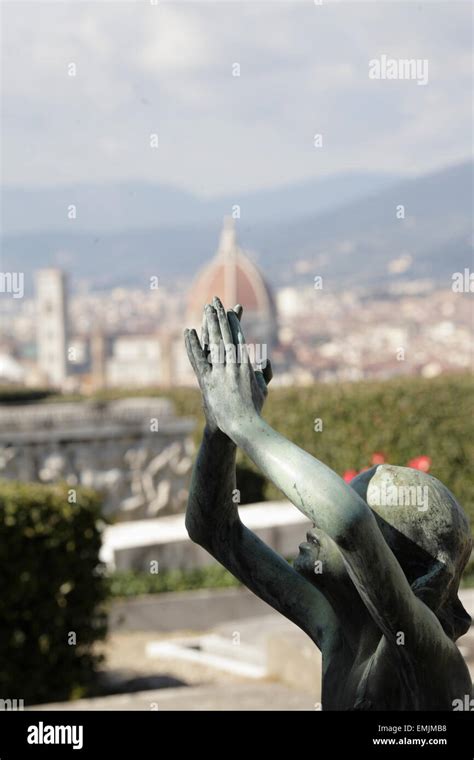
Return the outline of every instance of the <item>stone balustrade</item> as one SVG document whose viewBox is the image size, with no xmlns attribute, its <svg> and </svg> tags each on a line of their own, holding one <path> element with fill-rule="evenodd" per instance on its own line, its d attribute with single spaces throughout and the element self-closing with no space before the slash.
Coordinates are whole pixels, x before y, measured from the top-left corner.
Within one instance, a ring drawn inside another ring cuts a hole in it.
<svg viewBox="0 0 474 760">
<path fill-rule="evenodd" d="M 0 406 L 0 478 L 50 483 L 62 480 L 73 486 L 88 485 L 102 493 L 104 514 L 122 520 L 146 518 L 183 511 L 186 503 L 193 451 L 191 434 L 195 424 L 191 419 L 175 417 L 172 402 L 161 398 L 130 398 L 105 402 L 36 403 Z"/>
</svg>

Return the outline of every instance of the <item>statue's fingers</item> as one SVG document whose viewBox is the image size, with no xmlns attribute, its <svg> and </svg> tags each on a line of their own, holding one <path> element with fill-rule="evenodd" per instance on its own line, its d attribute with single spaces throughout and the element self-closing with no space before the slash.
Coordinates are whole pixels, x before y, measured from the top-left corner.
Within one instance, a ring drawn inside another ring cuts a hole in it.
<svg viewBox="0 0 474 760">
<path fill-rule="evenodd" d="M 234 310 L 229 311 L 227 315 L 230 328 L 232 335 L 232 339 L 235 345 L 243 344 L 245 343 L 245 339 L 238 316 Z"/>
<path fill-rule="evenodd" d="M 213 366 L 216 366 L 225 362 L 225 355 L 223 349 L 223 341 L 219 322 L 215 308 L 208 303 L 205 308 L 209 333 L 209 342 L 210 356 Z"/>
<path fill-rule="evenodd" d="M 233 311 L 237 316 L 240 322 L 242 316 L 243 310 L 243 308 L 241 304 L 236 304 L 233 309 Z"/>
<path fill-rule="evenodd" d="M 273 371 L 270 359 L 266 359 L 266 364 L 262 371 L 264 380 L 267 386 L 271 381 L 273 377 Z"/>
<path fill-rule="evenodd" d="M 192 329 L 188 333 L 187 335 L 194 360 L 196 364 L 196 372 L 199 376 L 203 376 L 210 372 L 211 368 L 209 363 L 199 341 L 196 330 Z"/>
<path fill-rule="evenodd" d="M 219 322 L 217 316 L 215 308 L 212 305 L 208 304 L 205 307 L 205 313 L 208 327 L 209 343 L 219 343 L 222 339 Z"/>
<path fill-rule="evenodd" d="M 255 370 L 254 374 L 255 376 L 256 381 L 260 389 L 264 396 L 266 396 L 268 392 L 267 385 L 262 371 L 260 370 Z"/>
<path fill-rule="evenodd" d="M 208 324 L 206 314 L 204 310 L 203 315 L 201 331 L 201 344 L 204 350 L 209 344 L 209 335 Z"/>
<path fill-rule="evenodd" d="M 187 328 L 184 333 L 185 345 L 188 357 L 194 372 L 198 377 L 198 371 L 196 361 L 192 349 L 189 337 L 189 332 L 190 332 Z"/>
<path fill-rule="evenodd" d="M 217 314 L 222 337 L 224 343 L 226 362 L 236 364 L 236 354 L 233 337 L 230 327 L 227 314 L 219 298 L 215 297 L 213 300 L 213 304 Z"/>
</svg>

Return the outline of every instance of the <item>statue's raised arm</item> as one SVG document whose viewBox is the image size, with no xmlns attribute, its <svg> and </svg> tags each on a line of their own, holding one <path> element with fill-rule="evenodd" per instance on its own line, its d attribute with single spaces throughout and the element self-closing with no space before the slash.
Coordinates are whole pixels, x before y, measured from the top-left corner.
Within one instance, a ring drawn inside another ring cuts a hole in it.
<svg viewBox="0 0 474 760">
<path fill-rule="evenodd" d="M 189 358 L 203 392 L 203 406 L 206 422 L 202 440 L 193 470 L 186 514 L 186 526 L 191 539 L 202 546 L 258 596 L 291 620 L 309 635 L 321 650 L 329 651 L 334 645 L 338 627 L 335 615 L 327 599 L 287 562 L 262 541 L 242 523 L 239 517 L 236 495 L 236 445 L 217 425 L 211 401 L 203 389 L 203 380 L 210 365 L 208 324 L 205 313 L 200 344 L 196 331 L 185 330 L 185 342 Z M 254 388 L 254 402 L 259 410 L 263 406 L 271 376 L 271 365 L 256 376 L 257 384 Z M 243 309 L 239 305 L 227 316 L 230 329 L 229 337 L 236 349 L 241 333 L 239 321 Z"/>
</svg>

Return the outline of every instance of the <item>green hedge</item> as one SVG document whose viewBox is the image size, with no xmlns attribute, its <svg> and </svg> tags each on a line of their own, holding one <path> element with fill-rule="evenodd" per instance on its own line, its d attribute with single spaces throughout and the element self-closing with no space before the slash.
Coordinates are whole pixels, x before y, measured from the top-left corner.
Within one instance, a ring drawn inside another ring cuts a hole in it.
<svg viewBox="0 0 474 760">
<path fill-rule="evenodd" d="M 54 391 L 50 389 L 36 388 L 26 388 L 22 386 L 0 386 L 0 404 L 16 404 L 40 401 L 52 396 L 53 396 Z"/>
<path fill-rule="evenodd" d="M 98 525 L 100 502 L 94 492 L 77 488 L 76 503 L 69 503 L 70 492 L 65 484 L 50 486 L 0 481 L 0 615 L 2 630 L 0 641 L 0 699 L 23 699 L 26 704 L 67 699 L 84 695 L 93 684 L 100 659 L 93 651 L 95 642 L 106 635 L 106 619 L 104 608 L 107 587 L 98 558 L 100 539 Z"/>
<path fill-rule="evenodd" d="M 468 564 L 465 569 L 461 582 L 461 587 L 466 588 L 474 588 L 474 558 L 472 558 Z"/>
<path fill-rule="evenodd" d="M 108 579 L 110 594 L 114 597 L 133 597 L 138 595 L 169 592 L 188 591 L 206 588 L 213 589 L 236 587 L 243 585 L 235 577 L 220 564 L 213 564 L 208 566 L 191 570 L 178 569 L 161 571 L 157 574 L 153 574 L 142 571 L 115 571 Z"/>
<path fill-rule="evenodd" d="M 300 388 L 271 388 L 264 410 L 264 416 L 275 429 L 342 475 L 345 470 L 370 466 L 372 453 L 382 452 L 391 464 L 406 466 L 409 460 L 419 455 L 428 455 L 432 460 L 431 473 L 450 489 L 469 515 L 474 529 L 474 439 L 472 432 L 474 413 L 474 386 L 471 375 L 442 375 L 434 379 L 414 378 L 393 379 L 381 382 L 363 382 L 328 385 L 322 384 Z M 259 473 L 250 460 L 239 452 L 238 461 L 238 482 L 244 504 L 256 495 Z M 174 399 L 180 413 L 194 415 L 202 421 L 199 394 L 180 389 L 167 395 Z M 277 499 L 283 497 L 276 487 L 260 478 L 260 494 L 263 499 Z M 314 432 L 315 418 L 322 418 L 323 432 Z M 201 426 L 195 434 L 198 441 Z"/>
<path fill-rule="evenodd" d="M 172 592 L 192 591 L 202 589 L 220 589 L 241 587 L 242 585 L 239 580 L 219 564 L 213 564 L 206 567 L 193 570 L 182 570 L 178 569 L 163 571 L 156 575 L 151 574 L 144 571 L 115 571 L 108 579 L 111 597 L 120 599 L 152 594 L 158 594 Z M 474 566 L 472 562 L 466 569 L 461 584 L 464 589 L 474 587 Z M 287 558 L 288 563 L 292 564 L 295 558 Z"/>
</svg>

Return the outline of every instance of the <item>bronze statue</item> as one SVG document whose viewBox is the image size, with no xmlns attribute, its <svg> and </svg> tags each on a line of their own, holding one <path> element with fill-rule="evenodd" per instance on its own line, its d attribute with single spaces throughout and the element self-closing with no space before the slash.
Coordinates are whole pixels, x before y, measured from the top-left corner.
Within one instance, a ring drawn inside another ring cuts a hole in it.
<svg viewBox="0 0 474 760">
<path fill-rule="evenodd" d="M 252 368 L 240 323 L 241 306 L 227 312 L 218 298 L 205 307 L 201 343 L 195 330 L 185 330 L 186 349 L 201 389 L 206 422 L 203 438 L 195 463 L 186 517 L 188 534 L 257 595 L 300 627 L 322 652 L 322 705 L 325 710 L 453 710 L 473 694 L 469 672 L 455 641 L 469 629 L 470 619 L 457 596 L 460 577 L 471 553 L 472 541 L 467 518 L 449 490 L 431 475 L 407 468 L 380 464 L 360 474 L 348 485 L 334 471 L 274 431 L 260 415 L 271 376 L 270 363 L 262 370 Z M 240 446 L 260 469 L 313 524 L 293 567 L 243 525 L 232 497 L 235 487 L 235 447 Z"/>
</svg>

